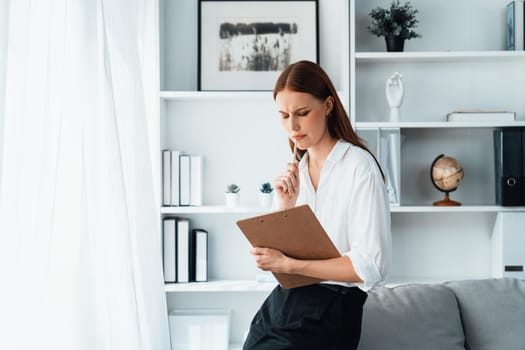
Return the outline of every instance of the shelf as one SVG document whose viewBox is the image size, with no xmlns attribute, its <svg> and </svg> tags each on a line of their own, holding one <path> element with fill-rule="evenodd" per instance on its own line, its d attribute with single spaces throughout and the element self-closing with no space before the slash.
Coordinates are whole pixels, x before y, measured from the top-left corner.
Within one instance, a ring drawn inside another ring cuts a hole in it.
<svg viewBox="0 0 525 350">
<path fill-rule="evenodd" d="M 161 207 L 161 214 L 246 214 L 244 213 L 262 214 L 267 213 L 272 211 L 271 209 L 267 209 L 254 206 L 252 207 L 243 207 L 229 208 L 225 206 L 190 206 L 168 207 Z"/>
<path fill-rule="evenodd" d="M 519 120 L 520 121 L 504 122 L 449 122 L 445 121 L 437 122 L 356 122 L 356 130 L 379 129 L 392 129 L 415 128 L 484 128 L 507 127 L 525 127 L 525 121 Z"/>
<path fill-rule="evenodd" d="M 400 206 L 396 205 L 391 205 L 390 210 L 393 213 L 418 213 L 447 212 L 451 213 L 458 212 L 525 212 L 525 207 L 505 207 L 494 205 L 468 205 L 445 207 L 425 205 L 404 205 Z M 182 207 L 161 207 L 161 214 L 240 214 L 263 214 L 271 212 L 272 210 L 255 207 L 246 207 L 228 208 L 224 206 L 196 206 L 194 207 L 188 206 Z"/>
<path fill-rule="evenodd" d="M 444 206 L 419 206 L 415 205 L 413 206 L 405 205 L 403 206 L 391 206 L 389 210 L 393 213 L 439 213 L 443 212 L 450 213 L 481 212 L 525 212 L 525 207 L 505 207 L 494 205 L 472 205 L 452 206 L 448 207 Z"/>
<path fill-rule="evenodd" d="M 406 63 L 429 62 L 455 62 L 491 61 L 499 61 L 503 62 L 516 61 L 521 61 L 525 59 L 525 51 L 436 51 L 432 52 L 356 52 L 355 57 L 357 63 Z"/>
<path fill-rule="evenodd" d="M 273 95 L 272 91 L 160 91 L 160 98 L 166 100 L 198 100 L 203 99 L 214 100 L 212 99 L 221 100 L 245 99 L 250 100 L 264 100 L 273 101 Z"/>
<path fill-rule="evenodd" d="M 233 292 L 231 291 L 240 292 L 270 292 L 277 284 L 274 282 L 258 282 L 255 280 L 221 280 L 217 281 L 203 282 L 181 283 L 165 284 L 165 291 L 168 292 Z"/>
</svg>

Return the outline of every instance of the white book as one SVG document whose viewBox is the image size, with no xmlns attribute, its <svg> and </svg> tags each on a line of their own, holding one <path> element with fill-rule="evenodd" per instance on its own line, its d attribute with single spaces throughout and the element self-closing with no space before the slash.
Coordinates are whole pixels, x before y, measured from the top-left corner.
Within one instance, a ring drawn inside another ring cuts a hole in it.
<svg viewBox="0 0 525 350">
<path fill-rule="evenodd" d="M 191 176 L 190 183 L 190 205 L 195 206 L 202 206 L 202 156 L 190 156 L 190 178 Z"/>
<path fill-rule="evenodd" d="M 189 282 L 189 248 L 190 240 L 189 219 L 177 219 L 177 281 L 182 283 Z"/>
<path fill-rule="evenodd" d="M 162 185 L 163 189 L 162 204 L 164 206 L 171 206 L 171 184 L 170 186 L 171 180 L 171 152 L 168 150 L 163 150 L 162 153 L 163 157 L 162 158 Z"/>
<path fill-rule="evenodd" d="M 170 180 L 171 186 L 171 206 L 180 206 L 180 164 L 179 160 L 180 156 L 180 151 L 172 150 L 171 153 L 171 182 Z"/>
<path fill-rule="evenodd" d="M 166 218 L 163 222 L 163 261 L 164 281 L 167 283 L 172 283 L 176 282 L 176 218 Z"/>
<path fill-rule="evenodd" d="M 456 111 L 451 113 L 447 114 L 447 120 L 451 122 L 480 122 L 493 121 L 497 122 L 510 121 L 515 121 L 515 112 L 503 111 Z"/>
<path fill-rule="evenodd" d="M 191 162 L 190 164 L 191 158 L 189 155 L 180 155 L 179 159 L 180 163 L 180 197 L 179 206 L 189 206 L 191 199 L 190 195 L 191 187 Z"/>
<path fill-rule="evenodd" d="M 207 281 L 207 252 L 208 248 L 207 245 L 208 235 L 207 231 L 200 229 L 196 229 L 193 231 L 194 237 L 194 241 L 195 257 L 194 255 L 195 263 L 195 282 L 203 282 Z"/>
</svg>

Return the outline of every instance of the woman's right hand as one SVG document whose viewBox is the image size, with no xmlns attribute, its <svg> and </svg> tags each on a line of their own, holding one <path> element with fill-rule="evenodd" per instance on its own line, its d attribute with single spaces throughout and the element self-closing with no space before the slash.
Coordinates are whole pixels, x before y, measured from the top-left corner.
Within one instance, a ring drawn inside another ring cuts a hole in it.
<svg viewBox="0 0 525 350">
<path fill-rule="evenodd" d="M 298 162 L 292 162 L 287 164 L 286 171 L 281 174 L 274 182 L 274 187 L 276 191 L 277 198 L 279 202 L 279 207 L 282 209 L 286 209 L 294 207 L 298 197 L 299 191 L 299 179 Z"/>
</svg>

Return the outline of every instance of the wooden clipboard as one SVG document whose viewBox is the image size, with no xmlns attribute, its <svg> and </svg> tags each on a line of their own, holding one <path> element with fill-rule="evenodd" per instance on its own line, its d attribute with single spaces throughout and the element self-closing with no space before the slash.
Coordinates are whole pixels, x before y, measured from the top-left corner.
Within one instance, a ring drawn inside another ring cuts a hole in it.
<svg viewBox="0 0 525 350">
<path fill-rule="evenodd" d="M 276 249 L 293 258 L 300 259 L 327 259 L 341 256 L 331 240 L 308 205 L 303 205 L 293 208 L 240 220 L 236 223 L 253 247 L 266 247 Z M 273 273 L 282 287 L 291 288 L 319 283 L 324 280 L 305 276 L 281 273 Z"/>
</svg>

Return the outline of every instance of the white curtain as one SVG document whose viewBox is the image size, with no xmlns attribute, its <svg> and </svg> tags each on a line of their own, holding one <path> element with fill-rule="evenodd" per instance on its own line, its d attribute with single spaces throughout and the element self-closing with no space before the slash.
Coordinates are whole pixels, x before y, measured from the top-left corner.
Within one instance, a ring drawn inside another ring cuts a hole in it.
<svg viewBox="0 0 525 350">
<path fill-rule="evenodd" d="M 158 112 L 158 76 L 156 40 L 157 22 L 157 1 L 146 0 L 0 0 L 0 152 L 0 279 L 0 349 L 169 349 L 169 334 L 162 274 L 157 186 L 152 169 L 158 165 Z"/>
<path fill-rule="evenodd" d="M 3 121 L 5 81 L 6 55 L 7 51 L 7 40 L 8 18 L 8 6 L 7 0 L 0 0 L 0 185 L 2 178 L 2 155 L 3 133 Z M 1 192 L 0 193 L 0 200 L 1 198 Z"/>
</svg>

